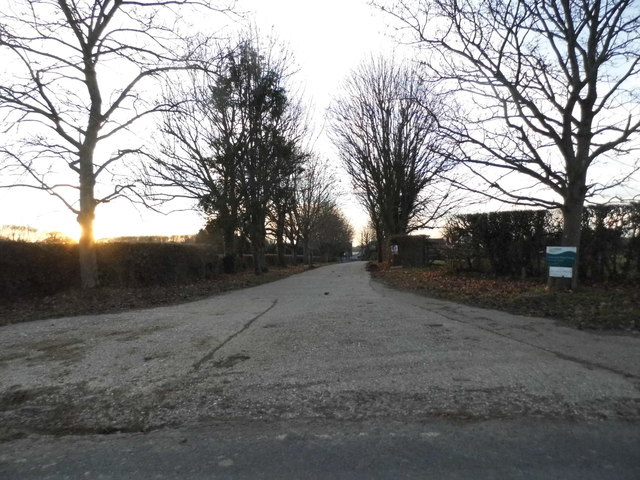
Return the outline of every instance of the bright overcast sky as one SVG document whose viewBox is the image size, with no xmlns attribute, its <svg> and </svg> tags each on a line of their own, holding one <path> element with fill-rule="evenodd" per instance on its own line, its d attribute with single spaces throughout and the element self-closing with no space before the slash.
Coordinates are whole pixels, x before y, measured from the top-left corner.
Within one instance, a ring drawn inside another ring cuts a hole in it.
<svg viewBox="0 0 640 480">
<path fill-rule="evenodd" d="M 385 19 L 364 0 L 239 0 L 239 10 L 253 12 L 252 19 L 263 35 L 272 33 L 290 49 L 298 65 L 297 77 L 303 86 L 307 100 L 313 102 L 314 116 L 320 127 L 330 99 L 344 79 L 356 65 L 373 54 L 393 51 L 394 43 L 385 32 Z M 203 220 L 197 212 L 179 212 L 164 216 L 152 213 L 123 201 L 98 206 L 95 227 L 96 238 L 111 236 L 196 233 L 203 225 Z M 79 229 L 72 213 L 54 198 L 34 191 L 14 191 L 0 191 L 0 225 L 28 225 L 47 231 L 61 231 L 76 238 L 79 234 Z M 355 199 L 345 197 L 343 208 L 357 230 L 366 224 L 366 217 L 361 208 L 355 205 Z M 322 133 L 315 146 L 322 156 L 337 164 L 334 152 Z"/>
</svg>

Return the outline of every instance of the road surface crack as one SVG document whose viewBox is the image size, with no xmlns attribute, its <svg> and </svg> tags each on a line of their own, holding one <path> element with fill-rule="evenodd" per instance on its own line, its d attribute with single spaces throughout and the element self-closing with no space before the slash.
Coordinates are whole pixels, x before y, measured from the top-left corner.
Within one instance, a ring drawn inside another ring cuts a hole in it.
<svg viewBox="0 0 640 480">
<path fill-rule="evenodd" d="M 435 308 L 430 310 L 449 320 L 464 324 L 469 326 L 501 337 L 553 355 L 563 360 L 573 362 L 581 365 L 585 367 L 604 370 L 610 372 L 628 379 L 630 378 L 636 380 L 640 379 L 640 377 L 631 373 L 601 363 L 570 355 L 521 339 L 502 333 L 491 328 L 475 324 L 473 322 L 460 319 L 458 315 L 455 316 L 447 315 L 443 309 Z M 421 306 L 418 308 L 427 309 Z"/>
<path fill-rule="evenodd" d="M 500 332 L 490 327 L 479 325 L 472 321 L 461 319 L 462 315 L 454 310 L 447 307 L 443 307 L 432 305 L 429 307 L 416 303 L 411 303 L 416 307 L 431 312 L 435 313 L 448 320 L 462 324 L 509 340 L 544 352 L 555 356 L 563 360 L 579 364 L 584 367 L 603 370 L 620 376 L 626 379 L 640 380 L 640 376 L 602 363 L 571 355 L 522 339 Z M 399 291 L 371 279 L 370 286 L 377 292 L 385 297 L 384 289 L 391 291 Z"/>
<path fill-rule="evenodd" d="M 203 363 L 205 363 L 213 358 L 214 355 L 222 348 L 232 340 L 247 330 L 254 323 L 260 318 L 271 310 L 277 305 L 278 299 L 275 299 L 269 307 L 265 310 L 254 317 L 250 320 L 239 330 L 231 335 L 216 347 L 195 363 L 193 365 L 192 371 L 197 371 Z"/>
</svg>

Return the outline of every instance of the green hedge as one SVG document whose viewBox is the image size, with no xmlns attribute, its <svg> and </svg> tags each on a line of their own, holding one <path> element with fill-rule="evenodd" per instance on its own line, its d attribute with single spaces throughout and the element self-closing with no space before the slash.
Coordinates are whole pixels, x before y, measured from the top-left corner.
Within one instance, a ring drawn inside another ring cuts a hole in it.
<svg viewBox="0 0 640 480">
<path fill-rule="evenodd" d="M 97 254 L 100 283 L 104 286 L 125 286 L 129 287 L 184 284 L 212 278 L 221 273 L 221 260 L 212 248 L 206 245 L 180 244 L 148 244 L 111 243 L 97 245 Z M 9 299 L 44 296 L 67 289 L 79 287 L 78 245 L 68 245 L 0 241 L 0 299 Z"/>
<path fill-rule="evenodd" d="M 50 294 L 79 285 L 79 277 L 78 250 L 77 245 L 45 244 L 38 244 L 22 242 L 0 241 L 0 299 L 11 299 L 34 296 L 42 296 Z"/>
<path fill-rule="evenodd" d="M 448 246 L 448 258 L 453 268 L 480 271 L 502 276 L 523 276 L 542 277 L 546 275 L 545 251 L 547 246 L 560 244 L 562 224 L 559 213 L 545 210 L 495 212 L 454 216 L 447 224 L 444 231 Z M 640 277 L 640 203 L 588 206 L 583 214 L 579 272 L 583 279 L 601 280 L 616 279 L 636 279 Z"/>
<path fill-rule="evenodd" d="M 560 237 L 558 218 L 551 212 L 544 210 L 492 212 L 478 214 L 458 215 L 452 218 L 445 227 L 445 237 L 451 248 L 447 254 L 456 267 L 470 270 L 490 272 L 496 275 L 527 276 L 542 276 L 545 270 L 544 250 L 547 245 L 557 244 Z"/>
<path fill-rule="evenodd" d="M 100 284 L 106 286 L 130 286 L 178 285 L 212 278 L 221 273 L 221 260 L 214 250 L 206 245 L 184 244 L 111 243 L 98 245 L 97 254 Z"/>
<path fill-rule="evenodd" d="M 100 285 L 112 287 L 136 287 L 181 285 L 214 278 L 223 273 L 222 257 L 208 244 L 124 243 L 97 244 L 97 256 Z M 37 298 L 80 286 L 80 274 L 77 245 L 72 245 L 0 241 L 0 301 L 22 298 Z M 237 265 L 239 270 L 253 270 L 253 256 L 244 254 Z M 277 264 L 277 255 L 266 255 L 267 265 L 274 268 Z M 288 256 L 287 260 L 291 263 L 292 257 Z"/>
<path fill-rule="evenodd" d="M 589 207 L 583 216 L 581 250 L 580 273 L 582 277 L 601 280 L 605 279 L 636 278 L 640 276 L 640 203 L 634 203 L 623 205 L 606 205 Z"/>
</svg>

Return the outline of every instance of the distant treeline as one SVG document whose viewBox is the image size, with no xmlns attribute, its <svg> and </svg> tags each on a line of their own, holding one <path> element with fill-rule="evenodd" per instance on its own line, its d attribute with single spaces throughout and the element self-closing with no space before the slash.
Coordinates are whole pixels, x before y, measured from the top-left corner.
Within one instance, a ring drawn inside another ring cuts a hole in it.
<svg viewBox="0 0 640 480">
<path fill-rule="evenodd" d="M 20 242 L 55 243 L 64 244 L 77 243 L 73 239 L 60 232 L 52 231 L 53 232 L 45 231 L 26 225 L 2 225 L 0 228 L 0 240 L 4 240 Z M 193 234 L 189 235 L 169 235 L 165 236 L 159 235 L 131 236 L 127 236 L 108 238 L 103 238 L 96 241 L 99 243 L 205 243 L 206 239 L 200 239 L 201 234 Z"/>
<path fill-rule="evenodd" d="M 0 226 L 0 240 L 4 240 L 20 242 L 31 242 L 54 243 L 74 243 L 74 240 L 60 232 L 51 231 L 53 232 L 44 231 L 27 225 L 5 225 Z"/>
<path fill-rule="evenodd" d="M 99 239 L 97 243 L 173 243 L 184 244 L 187 243 L 204 243 L 199 240 L 197 235 L 171 235 L 167 236 L 155 235 L 150 235 L 146 236 L 127 236 Z"/>
<path fill-rule="evenodd" d="M 458 270 L 478 271 L 503 276 L 543 277 L 547 274 L 545 259 L 546 246 L 560 245 L 562 230 L 561 216 L 557 212 L 545 210 L 520 210 L 511 211 L 458 215 L 450 219 L 443 232 L 448 245 L 447 259 L 451 267 Z M 611 204 L 587 207 L 583 213 L 579 271 L 581 279 L 602 280 L 640 279 L 640 202 L 628 204 Z"/>
</svg>

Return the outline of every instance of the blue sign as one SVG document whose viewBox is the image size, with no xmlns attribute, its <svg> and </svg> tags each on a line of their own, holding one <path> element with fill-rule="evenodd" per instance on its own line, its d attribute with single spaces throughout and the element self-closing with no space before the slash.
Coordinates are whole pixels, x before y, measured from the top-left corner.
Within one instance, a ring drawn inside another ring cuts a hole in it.
<svg viewBox="0 0 640 480">
<path fill-rule="evenodd" d="M 547 247 L 546 253 L 547 265 L 551 267 L 571 267 L 575 266 L 577 255 L 577 247 L 559 247 L 554 246 L 550 247 Z"/>
<path fill-rule="evenodd" d="M 547 247 L 546 254 L 547 265 L 549 266 L 549 277 L 571 278 L 573 275 L 573 267 L 575 266 L 577 258 L 577 247 L 567 247 L 554 246 L 550 247 Z"/>
</svg>

